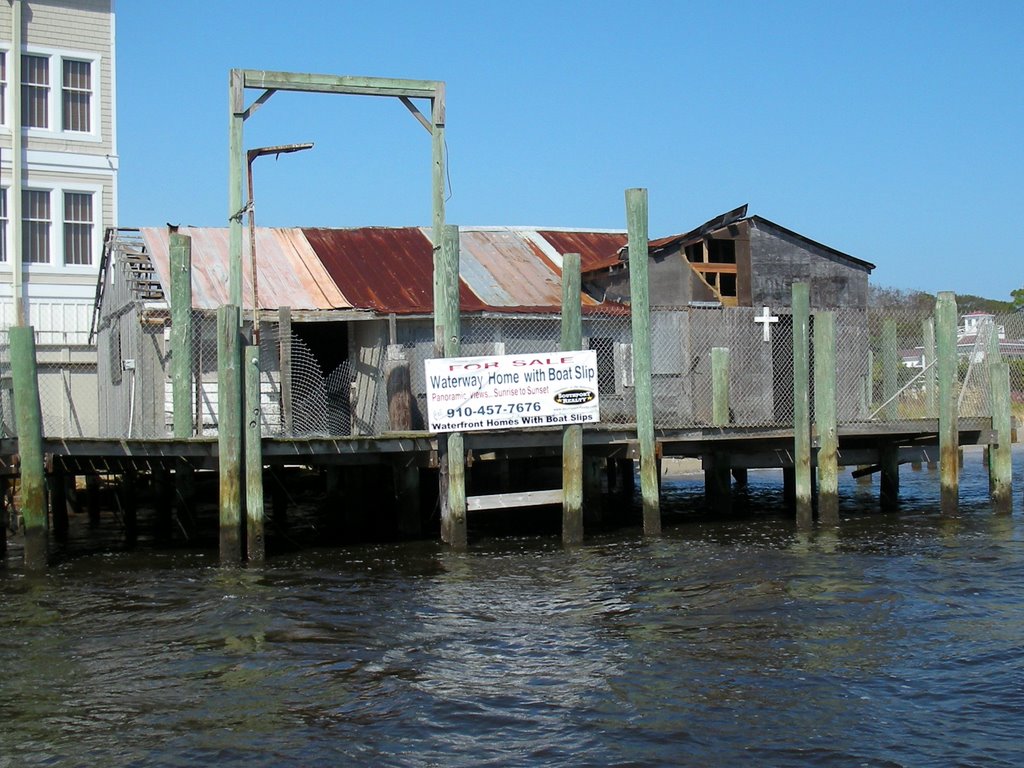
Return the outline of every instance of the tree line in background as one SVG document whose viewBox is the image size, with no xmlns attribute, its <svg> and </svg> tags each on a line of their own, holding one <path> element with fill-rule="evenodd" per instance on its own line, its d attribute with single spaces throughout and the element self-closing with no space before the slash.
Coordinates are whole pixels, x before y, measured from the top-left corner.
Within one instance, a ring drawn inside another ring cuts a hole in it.
<svg viewBox="0 0 1024 768">
<path fill-rule="evenodd" d="M 930 314 L 934 308 L 936 297 L 930 293 L 914 290 L 907 290 L 869 284 L 868 306 L 874 307 L 905 310 L 913 313 Z M 957 304 L 959 315 L 974 312 L 985 312 L 997 315 L 1011 313 L 1017 311 L 1024 311 L 1024 287 L 1011 291 L 1012 301 L 995 300 L 969 294 L 957 294 Z"/>
</svg>

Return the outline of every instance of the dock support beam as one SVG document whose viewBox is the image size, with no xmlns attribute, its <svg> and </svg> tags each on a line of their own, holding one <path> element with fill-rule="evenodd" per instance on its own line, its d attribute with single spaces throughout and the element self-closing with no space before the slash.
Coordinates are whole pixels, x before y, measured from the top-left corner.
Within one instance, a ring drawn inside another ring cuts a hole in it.
<svg viewBox="0 0 1024 768">
<path fill-rule="evenodd" d="M 239 307 L 235 305 L 220 306 L 217 313 L 218 369 L 218 456 L 219 478 L 219 551 L 222 564 L 239 564 L 242 557 L 241 539 L 242 477 L 242 393 L 240 365 L 241 358 L 239 320 Z"/>
<path fill-rule="evenodd" d="M 260 349 L 258 345 L 250 345 L 245 348 L 244 395 L 245 419 L 244 425 L 246 538 L 246 559 L 252 563 L 262 563 L 265 559 L 265 537 L 262 438 L 261 426 L 262 422 L 261 395 L 260 390 L 261 370 Z"/>
<path fill-rule="evenodd" d="M 810 324 L 809 287 L 806 282 L 795 282 L 792 286 L 794 410 L 794 467 L 796 520 L 799 527 L 810 527 L 813 520 L 811 468 L 810 403 L 809 382 L 809 328 Z"/>
<path fill-rule="evenodd" d="M 648 265 L 649 256 L 648 241 L 648 200 L 647 189 L 626 189 L 626 204 L 633 355 L 633 365 L 637 436 L 640 453 L 640 477 L 643 508 L 643 531 L 646 536 L 658 536 L 661 532 L 658 462 L 654 432 L 653 395 L 651 373 L 651 346 Z"/>
<path fill-rule="evenodd" d="M 170 333 L 172 380 L 173 431 L 175 439 L 188 439 L 194 435 L 194 418 L 201 418 L 201 414 L 193 415 L 193 357 L 191 236 L 171 232 L 169 239 L 169 255 L 171 278 L 171 328 Z M 194 473 L 191 465 L 184 457 L 175 461 L 175 487 L 179 520 L 191 520 L 194 495 Z"/>
<path fill-rule="evenodd" d="M 9 329 L 10 349 L 16 424 L 18 439 L 21 508 L 25 527 L 24 561 L 26 569 L 39 570 L 47 566 L 47 531 L 48 525 L 41 409 L 39 395 L 34 332 L 32 326 L 16 326 Z"/>
<path fill-rule="evenodd" d="M 444 225 L 434 249 L 435 353 L 441 357 L 455 357 L 460 351 L 459 254 L 459 231 L 457 226 Z M 441 539 L 456 549 L 464 549 L 467 545 L 466 499 L 465 482 L 465 452 L 463 435 L 459 432 L 438 435 L 439 485 L 441 512 Z"/>
<path fill-rule="evenodd" d="M 958 378 L 957 337 L 957 308 L 955 292 L 939 292 L 936 303 L 936 316 L 937 372 L 939 401 L 938 405 L 940 477 L 940 506 L 944 514 L 956 513 L 958 507 L 959 483 L 959 466 L 958 423 L 956 389 Z"/>
<path fill-rule="evenodd" d="M 1007 513 L 1012 511 L 1012 446 L 1011 442 L 1012 412 L 1010 391 L 1009 364 L 1005 362 L 997 362 L 990 365 L 991 404 L 993 429 L 996 434 L 997 444 L 989 447 L 990 491 L 994 509 L 998 512 Z"/>
<path fill-rule="evenodd" d="M 838 444 L 836 394 L 837 377 L 836 358 L 835 315 L 832 311 L 815 313 L 814 333 L 814 382 L 815 424 L 818 437 L 817 467 L 818 479 L 818 515 L 821 525 L 838 526 Z"/>
<path fill-rule="evenodd" d="M 583 424 L 571 424 L 563 427 L 563 472 L 562 476 L 563 494 L 562 541 L 566 544 L 577 544 L 583 541 Z M 576 351 L 582 347 L 581 292 L 581 258 L 579 253 L 569 253 L 562 256 L 562 290 L 561 351 Z"/>
</svg>

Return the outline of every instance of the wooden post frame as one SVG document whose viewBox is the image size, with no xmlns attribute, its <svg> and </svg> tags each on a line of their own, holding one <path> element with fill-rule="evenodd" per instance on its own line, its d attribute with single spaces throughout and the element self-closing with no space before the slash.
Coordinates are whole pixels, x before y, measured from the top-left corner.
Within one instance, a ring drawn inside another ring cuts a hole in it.
<svg viewBox="0 0 1024 768">
<path fill-rule="evenodd" d="M 811 480 L 811 455 L 809 371 L 809 328 L 810 324 L 809 285 L 805 282 L 795 282 L 792 286 L 794 413 L 794 468 L 796 517 L 798 526 L 809 527 L 813 519 Z"/>
<path fill-rule="evenodd" d="M 640 452 L 640 475 L 643 510 L 643 531 L 646 536 L 658 536 L 661 532 L 660 505 L 656 446 L 654 430 L 649 293 L 648 266 L 648 200 L 647 189 L 626 189 L 626 207 L 633 355 L 633 365 L 637 436 Z"/>
<path fill-rule="evenodd" d="M 172 380 L 173 433 L 176 439 L 185 439 L 193 436 L 192 359 L 193 355 L 192 322 L 192 291 L 191 236 L 175 232 L 169 235 L 169 252 L 171 287 L 171 326 L 170 333 Z"/>
<path fill-rule="evenodd" d="M 441 231 L 440 248 L 435 248 L 435 342 L 441 341 L 438 351 L 442 357 L 458 357 L 461 347 L 461 331 L 459 297 L 459 227 L 445 225 Z M 464 438 L 460 431 L 438 435 L 439 471 L 439 489 L 441 505 L 441 539 L 458 550 L 467 546 Z"/>
<path fill-rule="evenodd" d="M 282 91 L 387 97 L 397 98 L 432 135 L 432 195 L 434 238 L 435 249 L 439 246 L 439 230 L 444 224 L 445 145 L 444 140 L 445 111 L 445 84 L 440 81 L 416 80 L 283 72 L 232 68 L 229 73 L 229 233 L 230 262 L 229 281 L 229 303 L 242 307 L 242 234 L 244 170 L 246 166 L 243 129 L 244 123 L 250 117 L 278 91 Z M 424 117 L 413 100 L 428 100 L 430 104 L 430 118 Z M 263 91 L 250 106 L 245 105 L 246 89 L 258 89 Z"/>
<path fill-rule="evenodd" d="M 583 541 L 583 428 L 581 424 L 573 424 L 563 427 L 562 522 L 562 538 L 564 544 L 577 544 Z M 562 256 L 562 290 L 561 351 L 574 351 L 582 348 L 581 290 L 581 258 L 579 253 L 569 253 Z"/>
</svg>

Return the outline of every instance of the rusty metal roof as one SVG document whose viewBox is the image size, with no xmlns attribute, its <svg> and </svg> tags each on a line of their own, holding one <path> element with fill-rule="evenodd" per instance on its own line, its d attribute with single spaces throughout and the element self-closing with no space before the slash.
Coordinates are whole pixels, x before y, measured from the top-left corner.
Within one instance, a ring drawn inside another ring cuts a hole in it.
<svg viewBox="0 0 1024 768">
<path fill-rule="evenodd" d="M 430 314 L 433 307 L 433 252 L 430 228 L 391 228 L 375 227 L 348 229 L 310 228 L 279 229 L 258 227 L 256 248 L 259 273 L 259 297 L 261 310 L 287 306 L 297 309 L 362 309 L 384 314 Z M 462 311 L 523 312 L 558 312 L 561 305 L 561 256 L 568 252 L 580 253 L 584 270 L 616 253 L 626 240 L 625 233 L 499 227 L 477 228 L 460 228 L 460 304 Z M 213 309 L 228 301 L 228 230 L 224 228 L 182 228 L 178 231 L 192 237 L 193 303 L 198 309 Z M 163 286 L 169 286 L 168 229 L 146 228 L 141 231 Z M 243 234 L 243 303 L 250 305 L 251 286 L 247 229 Z M 603 305 L 584 293 L 581 298 L 585 309 Z"/>
<path fill-rule="evenodd" d="M 344 309 L 354 307 L 338 288 L 300 230 L 256 227 L 256 238 L 259 298 L 260 309 L 274 309 L 285 306 L 302 310 Z M 229 231 L 225 228 L 182 227 L 178 232 L 191 236 L 193 306 L 197 309 L 214 309 L 228 302 L 229 262 Z M 165 228 L 145 228 L 141 230 L 149 255 L 163 285 L 168 289 L 170 285 L 169 250 L 169 231 Z M 247 229 L 243 234 L 243 290 L 244 304 L 250 307 L 252 288 Z"/>
</svg>

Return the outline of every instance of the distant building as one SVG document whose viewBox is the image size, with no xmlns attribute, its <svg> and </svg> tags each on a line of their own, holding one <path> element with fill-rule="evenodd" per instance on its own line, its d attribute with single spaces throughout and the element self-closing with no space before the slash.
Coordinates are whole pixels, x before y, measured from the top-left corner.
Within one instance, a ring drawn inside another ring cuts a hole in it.
<svg viewBox="0 0 1024 768">
<path fill-rule="evenodd" d="M 95 354 L 88 344 L 104 231 L 116 224 L 117 176 L 118 165 L 115 106 L 114 14 L 111 0 L 10 0 L 0 3 L 0 319 L 5 327 L 16 323 L 16 295 L 20 293 L 23 320 L 35 327 L 44 389 L 47 377 L 58 377 L 65 389 L 95 388 Z M 95 413 L 64 414 L 86 432 L 95 421 Z"/>
</svg>

